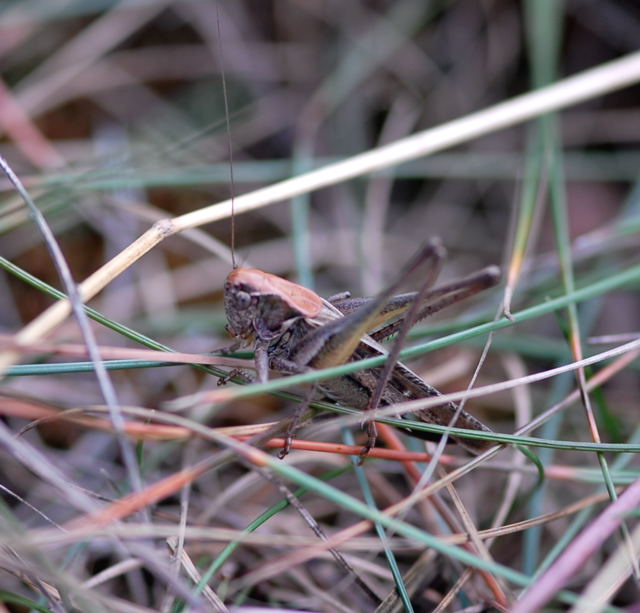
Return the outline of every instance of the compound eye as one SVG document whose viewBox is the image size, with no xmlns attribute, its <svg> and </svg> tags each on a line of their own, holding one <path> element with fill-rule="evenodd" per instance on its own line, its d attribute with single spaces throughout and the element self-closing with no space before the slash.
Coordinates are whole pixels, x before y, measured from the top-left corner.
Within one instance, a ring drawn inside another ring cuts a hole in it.
<svg viewBox="0 0 640 613">
<path fill-rule="evenodd" d="M 250 294 L 239 290 L 236 294 L 235 299 L 236 307 L 243 310 L 248 308 L 251 302 L 251 298 Z"/>
</svg>

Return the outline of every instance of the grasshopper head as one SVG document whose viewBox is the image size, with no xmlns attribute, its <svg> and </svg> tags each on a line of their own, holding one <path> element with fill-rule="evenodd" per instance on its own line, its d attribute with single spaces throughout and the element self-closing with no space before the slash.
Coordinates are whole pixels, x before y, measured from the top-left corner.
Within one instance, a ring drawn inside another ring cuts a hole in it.
<svg viewBox="0 0 640 613">
<path fill-rule="evenodd" d="M 323 309 L 323 301 L 319 296 L 309 289 L 257 269 L 247 268 L 236 268 L 228 276 L 225 283 L 224 294 L 225 309 L 230 333 L 237 337 L 248 339 L 255 334 L 264 341 L 274 337 L 281 333 L 286 323 L 293 318 L 306 317 L 314 317 Z"/>
</svg>

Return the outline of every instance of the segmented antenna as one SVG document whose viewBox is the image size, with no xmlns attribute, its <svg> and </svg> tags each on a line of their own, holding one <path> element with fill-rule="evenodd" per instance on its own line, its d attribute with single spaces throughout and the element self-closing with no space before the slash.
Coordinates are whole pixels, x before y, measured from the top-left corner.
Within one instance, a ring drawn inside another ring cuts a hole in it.
<svg viewBox="0 0 640 613">
<path fill-rule="evenodd" d="M 230 127 L 230 120 L 227 91 L 223 52 L 221 41 L 221 35 L 219 9 L 219 3 L 216 4 L 217 42 L 219 62 L 221 75 L 223 96 L 225 113 L 225 120 L 229 162 L 230 188 L 231 212 L 231 228 L 230 246 L 231 252 L 233 269 L 237 268 L 235 256 L 235 189 L 233 165 L 233 154 Z"/>
</svg>

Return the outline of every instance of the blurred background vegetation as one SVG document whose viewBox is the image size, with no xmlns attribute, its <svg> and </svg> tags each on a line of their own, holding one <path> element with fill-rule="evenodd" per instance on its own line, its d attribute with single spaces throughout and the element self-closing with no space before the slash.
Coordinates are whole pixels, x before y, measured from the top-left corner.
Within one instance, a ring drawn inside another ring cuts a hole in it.
<svg viewBox="0 0 640 613">
<path fill-rule="evenodd" d="M 451 0 L 346 2 L 166 0 L 3 1 L 0 5 L 0 152 L 19 175 L 56 234 L 76 280 L 82 280 L 143 233 L 157 219 L 179 215 L 451 120 L 636 50 L 640 34 L 640 6 L 638 2 Z M 556 117 L 497 132 L 456 148 L 236 217 L 238 260 L 314 287 L 324 297 L 343 290 L 369 296 L 388 283 L 422 242 L 437 235 L 450 251 L 442 277 L 449 280 L 493 263 L 509 266 L 517 222 L 527 215 L 525 263 L 514 294 L 513 312 L 566 292 L 558 252 L 568 251 L 576 286 L 584 287 L 639 265 L 640 88 L 636 86 L 570 108 Z M 167 239 L 110 284 L 90 305 L 105 315 L 180 351 L 206 353 L 229 343 L 221 302 L 231 225 L 225 220 Z M 23 438 L 65 470 L 76 486 L 113 499 L 126 487 L 118 447 L 113 435 L 52 422 L 26 432 Z M 561 312 L 532 320 L 497 336 L 480 384 L 570 362 L 568 318 Z M 280 495 L 266 483 L 241 493 L 228 490 L 246 471 L 234 464 L 199 479 L 191 491 L 189 522 L 211 521 L 210 500 L 225 493 L 226 507 L 216 509 L 215 524 L 241 529 Z M 40 233 L 7 180 L 0 179 L 0 255 L 42 281 L 63 290 Z M 342 571 L 326 559 L 291 572 L 228 594 L 229 601 L 336 610 L 305 582 L 329 592 Z M 215 385 L 215 380 L 184 366 L 112 372 L 121 404 L 160 409 L 162 401 Z M 104 403 L 93 373 L 36 374 L 4 379 L 2 393 L 61 408 L 81 408 Z M 640 302 L 637 284 L 595 296 L 577 309 L 582 337 L 640 330 Z M 608 386 L 595 402 L 603 440 L 628 443 L 637 422 L 637 363 Z M 14 334 L 52 303 L 52 298 L 9 271 L 0 273 L 0 333 Z M 76 514 L 50 486 L 2 450 L 3 485 L 60 524 Z M 474 340 L 425 356 L 412 366 L 442 390 L 464 389 L 479 354 L 480 343 Z M 497 545 L 496 560 L 532 573 L 558 534 L 570 525 L 568 520 Z M 208 451 L 202 445 L 146 443 L 140 451 L 144 482 L 153 482 Z M 563 506 L 594 490 L 579 478 L 571 489 L 565 482 L 546 484 L 534 505 L 527 496 L 534 480 L 526 481 L 509 522 Z M 225 406 L 206 416 L 208 425 L 246 424 L 287 415 L 292 406 L 264 395 Z M 442 313 L 414 334 L 441 334 L 492 318 L 500 298 L 497 291 Z M 95 540 L 73 555 L 64 548 L 43 554 L 50 561 L 67 559 L 64 573 L 80 582 L 115 563 L 118 555 Z M 105 585 L 102 593 L 158 611 L 165 588 L 159 579 L 136 573 Z M 478 525 L 489 525 L 504 483 L 488 471 L 461 487 Z M 507 393 L 474 401 L 471 410 L 498 431 L 515 429 L 513 397 Z M 268 547 L 241 547 L 213 581 L 219 587 L 266 563 L 274 551 Z M 378 462 L 373 470 L 381 506 L 409 490 L 397 466 Z M 568 393 L 575 381 L 571 374 L 534 386 L 530 399 L 534 416 Z M 540 436 L 590 441 L 582 410 L 578 407 Z M 416 597 L 416 611 L 429 611 L 452 577 L 445 568 Z M 7 493 L 5 511 L 25 529 L 44 523 L 21 499 Z M 11 573 L 1 573 L 0 588 L 38 600 L 37 591 Z M 314 515 L 331 529 L 349 521 L 320 499 Z M 164 520 L 176 521 L 180 511 L 177 494 L 154 509 Z M 117 332 L 95 325 L 98 341 L 106 345 L 129 345 Z M 79 341 L 76 325 L 70 318 L 49 340 Z M 546 201 L 549 187 L 569 226 L 563 235 Z M 191 555 L 209 561 L 223 546 L 192 543 Z M 340 592 L 348 610 L 372 610 L 360 594 Z M 599 466 L 595 458 L 566 453 L 560 459 L 573 466 Z M 420 547 L 399 552 L 402 569 L 415 563 Z M 274 531 L 286 531 L 292 516 L 283 511 Z M 16 433 L 28 422 L 7 416 L 6 425 Z M 383 594 L 394 586 L 384 573 L 376 579 Z M 308 457 L 308 471 L 327 469 Z M 56 361 L 42 354 L 22 362 Z M 561 461 L 551 453 L 543 458 L 548 465 Z M 338 484 L 350 491 L 355 487 L 348 479 Z M 621 605 L 638 596 L 620 594 Z M 104 610 L 119 610 L 105 599 Z"/>
</svg>

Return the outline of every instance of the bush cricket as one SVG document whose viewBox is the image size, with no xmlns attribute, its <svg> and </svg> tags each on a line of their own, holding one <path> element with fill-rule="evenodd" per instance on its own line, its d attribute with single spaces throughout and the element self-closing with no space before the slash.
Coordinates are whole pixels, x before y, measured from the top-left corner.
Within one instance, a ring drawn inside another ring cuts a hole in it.
<svg viewBox="0 0 640 613">
<path fill-rule="evenodd" d="M 396 334 L 405 323 L 412 324 L 447 306 L 494 285 L 499 281 L 500 273 L 496 266 L 488 267 L 462 280 L 431 289 L 445 252 L 437 240 L 424 245 L 410 261 L 395 281 L 374 298 L 351 298 L 348 292 L 325 300 L 309 289 L 271 274 L 252 268 L 236 268 L 226 277 L 224 299 L 229 332 L 239 340 L 235 347 L 254 345 L 256 371 L 260 382 L 267 382 L 269 369 L 285 374 L 297 374 L 388 353 L 378 342 Z M 436 396 L 441 394 L 402 363 L 396 361 L 383 375 L 383 367 L 368 369 L 321 382 L 317 386 L 325 396 L 343 405 L 363 410 L 394 404 L 403 401 Z M 418 411 L 415 415 L 419 421 L 448 426 L 457 412 L 456 426 L 479 431 L 491 431 L 482 422 L 452 403 Z M 428 261 L 433 261 L 432 272 L 421 292 L 393 296 L 397 290 L 418 267 Z M 491 446 L 487 441 L 451 437 L 471 453 L 476 454 Z M 375 429 L 371 421 L 369 439 L 363 450 L 364 455 L 375 442 Z M 409 323 L 403 320 L 418 296 L 422 303 L 414 307 L 415 316 Z M 293 430 L 297 421 L 294 417 L 281 458 L 289 451 Z M 381 376 L 387 378 L 372 406 L 377 384 Z M 424 439 L 424 433 L 408 431 Z"/>
</svg>

